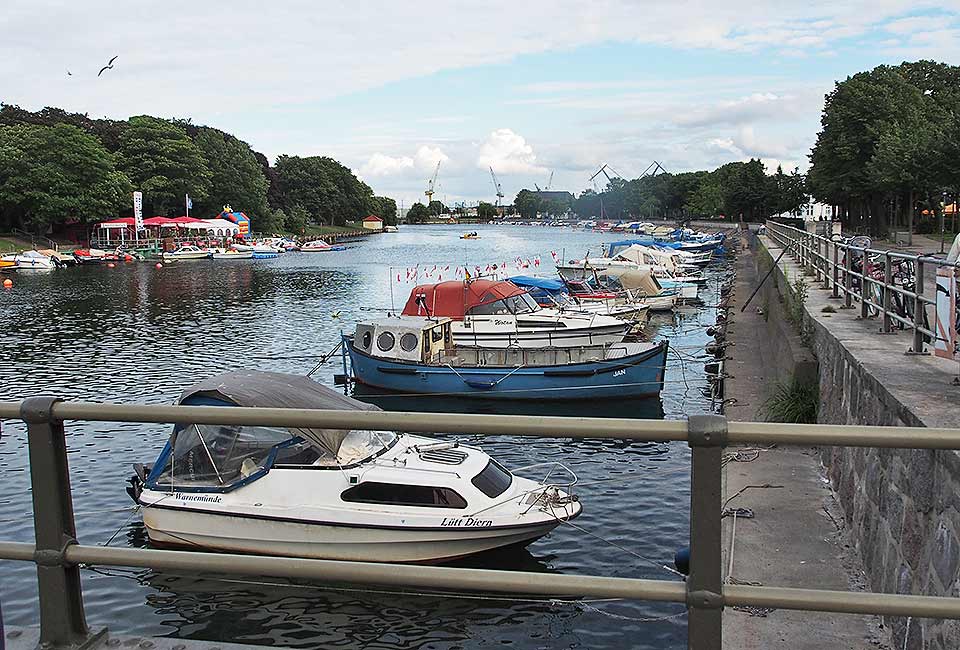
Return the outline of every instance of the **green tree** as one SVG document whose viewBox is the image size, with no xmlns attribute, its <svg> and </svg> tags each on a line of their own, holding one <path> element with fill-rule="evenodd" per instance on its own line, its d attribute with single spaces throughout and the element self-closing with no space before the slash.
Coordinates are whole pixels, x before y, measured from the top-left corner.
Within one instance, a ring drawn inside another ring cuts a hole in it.
<svg viewBox="0 0 960 650">
<path fill-rule="evenodd" d="M 361 181 L 347 168 L 331 158 L 318 156 L 312 157 L 280 156 L 275 166 L 278 189 L 278 204 L 286 210 L 297 204 L 305 209 L 314 222 L 332 225 L 342 225 L 349 221 L 358 221 L 367 215 L 373 193 L 370 187 Z"/>
<path fill-rule="evenodd" d="M 377 216 L 381 217 L 386 225 L 397 225 L 397 205 L 395 200 L 388 197 L 378 196 L 374 196 L 371 201 L 376 207 L 376 209 L 371 208 L 370 212 Z"/>
<path fill-rule="evenodd" d="M 296 235 L 303 235 L 309 222 L 309 214 L 305 209 L 298 205 L 291 208 L 284 221 L 286 229 Z"/>
<path fill-rule="evenodd" d="M 490 220 L 497 217 L 497 208 L 493 204 L 486 202 L 481 202 L 478 204 L 477 211 L 478 217 L 483 220 Z"/>
<path fill-rule="evenodd" d="M 68 220 L 93 221 L 116 214 L 121 207 L 132 204 L 130 179 L 116 169 L 115 159 L 96 138 L 71 125 L 61 124 L 42 126 L 22 124 L 0 127 L 0 222 L 8 228 L 15 226 L 39 233 L 47 232 L 52 225 Z"/>
<path fill-rule="evenodd" d="M 136 189 L 143 192 L 145 213 L 176 215 L 183 213 L 185 196 L 189 194 L 195 202 L 202 203 L 209 197 L 211 173 L 200 150 L 189 137 L 183 127 L 161 119 L 148 116 L 130 117 L 128 128 L 121 134 L 118 158 L 119 168 L 127 174 Z"/>
<path fill-rule="evenodd" d="M 407 223 L 413 224 L 426 222 L 429 218 L 431 214 L 428 207 L 419 202 L 413 204 L 407 214 L 406 219 Z"/>
<path fill-rule="evenodd" d="M 262 220 L 267 216 L 267 200 L 268 182 L 261 165 L 251 148 L 244 142 L 225 132 L 209 127 L 199 127 L 193 140 L 202 154 L 210 173 L 210 189 L 206 199 L 193 201 L 197 215 L 211 216 L 218 214 L 224 205 L 229 204 L 234 210 L 244 212 L 253 219 Z"/>
<path fill-rule="evenodd" d="M 685 204 L 685 211 L 693 217 L 710 218 L 723 214 L 723 190 L 717 179 L 708 177 L 702 181 L 698 187 L 689 196 Z"/>
<path fill-rule="evenodd" d="M 527 189 L 521 189 L 514 200 L 514 205 L 518 214 L 527 219 L 535 219 L 542 206 L 542 200 L 537 194 Z"/>
<path fill-rule="evenodd" d="M 255 222 L 255 231 L 266 234 L 279 234 L 287 231 L 287 218 L 283 210 L 273 210 L 267 209 L 265 212 L 259 213 L 258 217 Z"/>
</svg>

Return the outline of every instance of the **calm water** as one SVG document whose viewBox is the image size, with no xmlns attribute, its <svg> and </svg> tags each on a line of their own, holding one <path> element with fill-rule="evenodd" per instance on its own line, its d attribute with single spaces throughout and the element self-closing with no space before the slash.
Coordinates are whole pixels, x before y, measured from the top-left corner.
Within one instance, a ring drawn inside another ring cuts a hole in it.
<svg viewBox="0 0 960 650">
<path fill-rule="evenodd" d="M 540 273 L 552 272 L 551 250 L 568 258 L 594 252 L 610 235 L 535 227 L 478 227 L 482 240 L 460 241 L 460 228 L 421 226 L 370 238 L 340 253 L 290 254 L 271 261 L 181 262 L 159 269 L 144 263 L 108 268 L 74 268 L 43 275 L 14 277 L 15 288 L 0 293 L 0 400 L 45 393 L 81 400 L 129 403 L 172 403 L 183 386 L 228 369 L 248 368 L 305 373 L 354 321 L 391 308 L 391 275 L 394 304 L 400 309 L 412 285 L 404 282 L 408 266 L 481 265 L 541 256 Z M 253 584 L 233 579 L 150 571 L 82 571 L 88 622 L 108 625 L 114 632 L 306 647 L 424 648 L 685 648 L 685 617 L 681 606 L 619 602 L 551 603 L 510 598 L 477 599 L 448 594 L 401 594 L 388 590 L 342 588 L 268 579 Z M 584 512 L 576 524 L 650 559 L 667 563 L 688 536 L 689 454 L 685 445 L 462 437 L 483 447 L 510 467 L 557 459 L 579 474 Z M 80 541 L 87 544 L 145 546 L 145 532 L 123 488 L 134 462 L 153 461 L 170 432 L 166 426 L 102 423 L 67 423 L 68 447 Z M 704 328 L 715 320 L 713 308 L 700 308 L 669 316 L 654 316 L 649 329 L 670 338 L 673 347 L 662 399 L 622 404 L 533 405 L 527 411 L 548 414 L 678 418 L 709 410 L 700 349 L 708 340 Z M 461 565 L 556 573 L 673 579 L 667 572 L 568 526 L 525 548 L 478 557 Z M 6 422 L 0 442 L 0 540 L 33 540 L 26 435 L 21 423 Z M 38 621 L 34 568 L 24 563 L 0 562 L 0 596 L 7 625 L 35 625 Z M 498 412 L 496 404 L 423 401 L 391 400 L 389 408 Z M 340 365 L 337 357 L 313 375 L 329 386 Z M 722 262 L 710 268 L 711 277 L 722 278 L 727 272 Z M 704 293 L 707 305 L 715 303 L 715 281 Z"/>
</svg>

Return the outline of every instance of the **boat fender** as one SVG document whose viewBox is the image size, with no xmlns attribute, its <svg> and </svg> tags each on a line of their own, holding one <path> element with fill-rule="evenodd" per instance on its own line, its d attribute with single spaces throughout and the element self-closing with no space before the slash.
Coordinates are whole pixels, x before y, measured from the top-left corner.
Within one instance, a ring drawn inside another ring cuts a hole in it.
<svg viewBox="0 0 960 650">
<path fill-rule="evenodd" d="M 689 575 L 690 549 L 689 547 L 684 547 L 677 550 L 674 557 L 674 564 L 677 570 L 684 575 Z"/>
<path fill-rule="evenodd" d="M 706 329 L 706 334 L 709 336 L 715 336 L 718 332 L 718 328 L 711 326 Z"/>
</svg>

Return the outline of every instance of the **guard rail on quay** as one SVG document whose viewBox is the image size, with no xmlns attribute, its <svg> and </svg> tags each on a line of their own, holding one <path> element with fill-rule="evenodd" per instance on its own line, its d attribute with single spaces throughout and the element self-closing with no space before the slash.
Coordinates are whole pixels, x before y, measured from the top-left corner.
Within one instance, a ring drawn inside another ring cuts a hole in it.
<svg viewBox="0 0 960 650">
<path fill-rule="evenodd" d="M 27 426 L 35 532 L 35 544 L 0 540 L 0 559 L 30 561 L 37 564 L 40 612 L 40 643 L 47 649 L 93 647 L 107 637 L 102 630 L 92 634 L 85 621 L 79 565 L 92 565 L 199 570 L 231 574 L 299 578 L 362 585 L 370 584 L 559 597 L 617 598 L 685 603 L 688 609 L 688 648 L 699 650 L 721 649 L 723 606 L 748 606 L 827 612 L 960 619 L 960 598 L 723 584 L 721 551 L 722 453 L 727 444 L 831 445 L 919 449 L 960 449 L 960 429 L 907 428 L 731 422 L 718 415 L 695 415 L 684 421 L 312 410 L 263 408 L 125 405 L 69 402 L 50 397 L 33 397 L 18 401 L 0 401 L 0 419 L 22 419 Z M 494 435 L 647 441 L 686 441 L 691 449 L 690 572 L 686 582 L 427 566 L 416 566 L 81 545 L 77 541 L 64 432 L 64 420 L 160 423 L 184 423 L 394 430 L 408 432 L 450 432 Z"/>
<path fill-rule="evenodd" d="M 891 333 L 895 326 L 912 331 L 912 343 L 909 352 L 923 355 L 925 341 L 945 341 L 928 324 L 927 307 L 936 305 L 935 299 L 925 295 L 925 269 L 929 267 L 960 269 L 960 263 L 949 263 L 942 259 L 893 251 L 853 246 L 773 221 L 767 221 L 765 227 L 770 238 L 785 249 L 789 249 L 792 256 L 803 269 L 812 271 L 815 281 L 822 283 L 823 289 L 832 290 L 831 298 L 844 299 L 844 308 L 851 309 L 855 300 L 860 302 L 860 318 L 868 319 L 871 307 L 881 317 L 883 333 Z M 894 265 L 904 261 L 914 264 L 914 290 L 905 289 L 894 281 Z M 865 260 L 872 256 L 883 256 L 883 281 L 872 277 L 866 272 L 865 264 L 861 264 L 859 270 L 854 269 L 854 258 Z M 905 316 L 891 308 L 896 294 L 908 312 Z"/>
</svg>

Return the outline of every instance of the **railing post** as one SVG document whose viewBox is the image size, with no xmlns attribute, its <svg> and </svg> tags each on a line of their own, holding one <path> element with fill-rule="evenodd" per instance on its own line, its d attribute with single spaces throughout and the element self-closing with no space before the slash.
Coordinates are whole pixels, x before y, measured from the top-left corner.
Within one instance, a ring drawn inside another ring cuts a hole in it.
<svg viewBox="0 0 960 650">
<path fill-rule="evenodd" d="M 79 567 L 66 563 L 64 554 L 67 547 L 77 543 L 64 433 L 63 422 L 52 417 L 52 407 L 60 399 L 51 397 L 34 397 L 23 400 L 20 410 L 21 418 L 27 423 L 29 456 L 35 528 L 35 560 L 37 564 L 41 629 L 40 644 L 46 648 L 75 648 L 88 643 L 91 639 L 84 615 Z"/>
<path fill-rule="evenodd" d="M 926 305 L 922 298 L 924 291 L 924 264 L 921 257 L 916 259 L 914 290 L 916 296 L 914 300 L 914 313 L 913 352 L 919 354 L 924 353 L 924 336 L 920 329 L 925 325 L 925 318 Z"/>
<path fill-rule="evenodd" d="M 892 292 L 890 287 L 892 282 L 892 259 L 889 251 L 886 251 L 884 261 L 884 276 L 883 299 L 883 318 L 882 329 L 883 333 L 891 333 L 892 329 L 892 321 L 890 314 Z"/>
<path fill-rule="evenodd" d="M 868 307 L 867 300 L 871 292 L 868 285 L 871 280 L 868 277 L 868 273 L 869 259 L 867 253 L 867 249 L 862 249 L 861 269 L 860 273 L 861 279 L 860 295 L 861 305 L 861 319 L 868 319 Z"/>
<path fill-rule="evenodd" d="M 833 242 L 832 275 L 832 291 L 831 298 L 835 299 L 839 298 L 838 284 L 839 276 L 839 245 L 837 242 Z"/>
<path fill-rule="evenodd" d="M 722 616 L 723 600 L 721 540 L 722 477 L 722 454 L 727 438 L 727 419 L 717 415 L 691 415 L 688 420 L 688 443 L 692 451 L 690 531 L 690 572 L 687 585 L 688 625 L 688 649 L 693 650 L 722 650 Z"/>
<path fill-rule="evenodd" d="M 821 241 L 817 235 L 810 235 L 815 245 L 814 259 L 815 275 L 815 282 L 821 282 L 824 278 L 825 275 L 823 262 L 824 258 L 822 248 Z"/>
<path fill-rule="evenodd" d="M 850 248 L 845 246 L 844 248 L 845 260 L 845 275 L 844 279 L 845 295 L 845 300 L 844 307 L 848 309 L 852 309 L 852 270 L 853 266 L 852 255 Z"/>
</svg>

